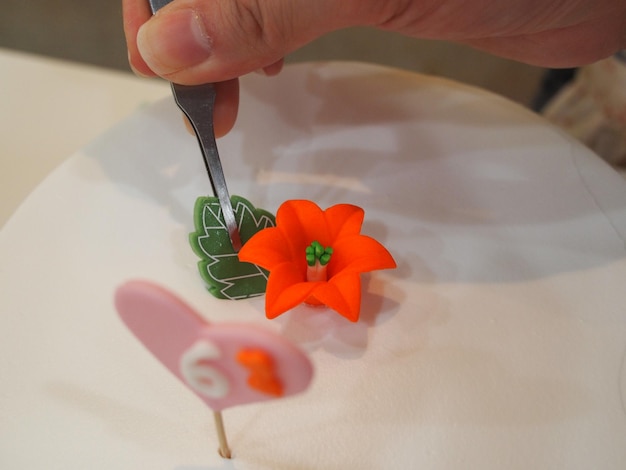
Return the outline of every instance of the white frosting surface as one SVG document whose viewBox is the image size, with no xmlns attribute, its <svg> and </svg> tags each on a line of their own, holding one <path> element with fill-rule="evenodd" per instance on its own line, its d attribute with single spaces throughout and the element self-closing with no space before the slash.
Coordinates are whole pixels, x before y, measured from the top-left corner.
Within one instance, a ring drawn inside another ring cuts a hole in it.
<svg viewBox="0 0 626 470">
<path fill-rule="evenodd" d="M 365 276 L 362 320 L 354 325 L 329 310 L 300 307 L 270 322 L 263 317 L 263 298 L 234 302 L 215 300 L 204 291 L 188 241 L 195 197 L 211 191 L 195 141 L 186 132 L 171 99 L 141 110 L 67 161 L 32 194 L 0 233 L 0 468 L 122 470 L 309 469 L 621 469 L 626 461 L 626 245 L 626 186 L 623 179 L 597 157 L 531 113 L 494 95 L 446 81 L 373 66 L 338 63 L 289 66 L 278 78 L 246 77 L 242 82 L 241 114 L 236 129 L 218 144 L 231 191 L 272 212 L 286 199 L 307 198 L 324 207 L 345 201 L 365 208 L 364 233 L 380 240 L 397 258 L 399 269 Z M 212 321 L 247 321 L 277 330 L 310 352 L 317 373 L 309 391 L 291 398 L 225 410 L 224 417 L 234 461 L 220 459 L 210 411 L 143 349 L 117 318 L 111 301 L 116 286 L 130 278 L 146 278 L 169 287 Z"/>
</svg>

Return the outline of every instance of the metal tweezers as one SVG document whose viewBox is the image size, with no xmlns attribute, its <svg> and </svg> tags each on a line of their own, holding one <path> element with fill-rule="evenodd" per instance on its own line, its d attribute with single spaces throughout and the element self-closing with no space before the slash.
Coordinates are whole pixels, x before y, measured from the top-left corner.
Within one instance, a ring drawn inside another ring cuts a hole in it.
<svg viewBox="0 0 626 470">
<path fill-rule="evenodd" d="M 206 168 L 214 193 L 218 200 L 231 243 L 234 251 L 238 252 L 242 246 L 238 227 L 226 183 L 216 143 L 213 124 L 213 116 L 215 100 L 215 87 L 213 83 L 189 86 L 170 83 L 176 104 L 190 121 L 198 140 Z M 173 0 L 149 0 L 153 15 L 161 8 Z"/>
</svg>

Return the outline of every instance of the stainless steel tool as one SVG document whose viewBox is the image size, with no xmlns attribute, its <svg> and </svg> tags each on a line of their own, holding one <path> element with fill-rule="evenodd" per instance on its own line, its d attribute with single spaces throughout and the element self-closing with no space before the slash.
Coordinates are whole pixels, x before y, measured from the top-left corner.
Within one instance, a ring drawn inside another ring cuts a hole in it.
<svg viewBox="0 0 626 470">
<path fill-rule="evenodd" d="M 216 97 L 215 87 L 212 83 L 190 86 L 170 83 L 176 104 L 190 121 L 198 140 L 205 165 L 214 194 L 218 198 L 220 206 L 232 246 L 236 253 L 241 249 L 241 241 L 234 211 L 232 206 L 219 155 L 213 127 L 215 97 Z M 153 14 L 173 0 L 148 0 Z"/>
</svg>

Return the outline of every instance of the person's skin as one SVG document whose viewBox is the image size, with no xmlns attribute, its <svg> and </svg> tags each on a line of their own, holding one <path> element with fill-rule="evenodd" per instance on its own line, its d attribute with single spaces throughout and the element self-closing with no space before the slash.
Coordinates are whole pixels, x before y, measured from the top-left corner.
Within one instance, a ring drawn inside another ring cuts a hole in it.
<svg viewBox="0 0 626 470">
<path fill-rule="evenodd" d="M 350 26 L 370 26 L 418 38 L 439 39 L 459 42 L 507 58 L 544 67 L 575 67 L 594 62 L 626 47 L 626 0 L 175 0 L 152 17 L 147 0 L 123 0 L 124 24 L 131 67 L 140 75 L 156 75 L 181 84 L 220 82 L 215 114 L 216 135 L 228 133 L 235 122 L 238 104 L 237 77 L 255 70 L 272 76 L 280 71 L 283 57 L 288 53 L 329 32 Z"/>
</svg>

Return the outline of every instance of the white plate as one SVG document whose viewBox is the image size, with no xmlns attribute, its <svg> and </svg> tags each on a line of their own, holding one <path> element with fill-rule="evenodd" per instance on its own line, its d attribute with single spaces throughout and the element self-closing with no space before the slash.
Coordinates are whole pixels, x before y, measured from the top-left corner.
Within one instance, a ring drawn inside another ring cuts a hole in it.
<svg viewBox="0 0 626 470">
<path fill-rule="evenodd" d="M 345 201 L 366 209 L 364 232 L 381 240 L 395 256 L 400 268 L 366 277 L 362 320 L 354 325 L 332 312 L 299 308 L 271 322 L 263 317 L 263 299 L 234 302 L 215 300 L 204 291 L 188 241 L 195 198 L 210 191 L 196 143 L 184 130 L 179 113 L 169 99 L 137 112 L 58 168 L 24 203 L 0 234 L 0 467 L 15 469 L 354 469 L 405 468 L 556 469 L 621 468 L 626 460 L 626 354 L 626 186 L 621 178 L 597 158 L 534 115 L 496 96 L 446 81 L 365 65 L 338 63 L 291 66 L 277 78 L 249 77 L 243 80 L 241 115 L 235 130 L 219 144 L 231 193 L 245 196 L 258 206 L 273 211 L 286 199 L 307 197 L 323 207 Z M 118 320 L 112 305 L 112 291 L 124 280 L 139 277 L 164 283 L 214 320 L 252 321 L 281 332 L 310 352 L 317 370 L 314 384 L 308 393 L 269 404 L 248 405 L 224 412 L 235 460 L 229 462 L 219 459 L 209 411 L 142 348 Z"/>
</svg>

